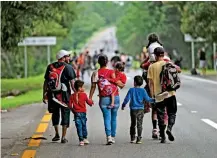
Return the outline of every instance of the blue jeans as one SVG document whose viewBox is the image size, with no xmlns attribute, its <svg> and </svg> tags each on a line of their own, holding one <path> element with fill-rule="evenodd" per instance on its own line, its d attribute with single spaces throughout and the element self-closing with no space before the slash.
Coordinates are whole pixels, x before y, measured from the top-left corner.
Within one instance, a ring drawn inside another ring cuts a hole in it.
<svg viewBox="0 0 217 158">
<path fill-rule="evenodd" d="M 76 112 L 78 113 L 74 113 L 75 127 L 76 125 L 77 132 L 79 139 L 79 141 L 82 141 L 87 138 L 88 133 L 87 132 L 87 128 L 86 121 L 87 123 L 86 113 L 82 112 Z"/>
<path fill-rule="evenodd" d="M 115 96 L 115 104 L 114 108 L 110 109 L 107 107 L 111 105 L 111 97 L 101 97 L 99 103 L 101 110 L 103 114 L 105 130 L 106 136 L 110 136 L 115 137 L 116 135 L 117 119 L 117 115 L 118 109 L 120 105 L 120 100 L 119 96 Z"/>
</svg>

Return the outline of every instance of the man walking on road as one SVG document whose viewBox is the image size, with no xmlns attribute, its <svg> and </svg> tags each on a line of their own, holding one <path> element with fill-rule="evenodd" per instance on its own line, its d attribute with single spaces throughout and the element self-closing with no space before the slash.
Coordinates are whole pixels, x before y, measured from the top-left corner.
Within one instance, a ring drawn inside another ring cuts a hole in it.
<svg viewBox="0 0 217 158">
<path fill-rule="evenodd" d="M 175 123 L 177 108 L 177 104 L 175 95 L 175 91 L 171 91 L 167 92 L 169 93 L 168 97 L 165 99 L 160 99 L 156 98 L 156 107 L 157 111 L 158 123 L 160 131 L 161 143 L 165 143 L 166 142 L 165 131 L 166 126 L 164 120 L 165 107 L 166 107 L 168 116 L 168 125 L 167 130 L 166 132 L 170 141 L 174 141 L 174 137 L 172 133 L 172 128 Z M 160 80 L 160 74 L 162 70 L 162 66 L 166 64 L 166 61 L 164 61 L 164 50 L 162 47 L 158 47 L 154 49 L 154 54 L 156 58 L 156 62 L 149 66 L 148 73 L 149 85 L 150 89 L 151 97 L 157 96 L 158 94 L 162 92 L 162 90 Z"/>
<path fill-rule="evenodd" d="M 69 127 L 70 115 L 70 109 L 68 108 L 69 98 L 70 96 L 73 83 L 72 80 L 74 80 L 76 77 L 75 73 L 71 65 L 70 65 L 66 63 L 70 56 L 70 52 L 64 50 L 60 50 L 57 54 L 56 57 L 58 61 L 51 64 L 47 66 L 47 69 L 44 78 L 45 79 L 43 87 L 43 102 L 46 103 L 46 98 L 47 96 L 48 106 L 48 111 L 53 114 L 52 115 L 52 121 L 55 131 L 55 137 L 51 140 L 54 141 L 59 141 L 60 139 L 58 128 L 60 117 L 60 110 L 61 112 L 61 116 L 62 134 L 61 143 L 65 143 L 69 141 L 65 138 L 67 129 Z"/>
<path fill-rule="evenodd" d="M 199 60 L 200 64 L 199 62 L 199 66 L 202 71 L 202 75 L 205 76 L 206 74 L 206 55 L 205 50 L 206 49 L 202 48 L 198 51 Z"/>
</svg>

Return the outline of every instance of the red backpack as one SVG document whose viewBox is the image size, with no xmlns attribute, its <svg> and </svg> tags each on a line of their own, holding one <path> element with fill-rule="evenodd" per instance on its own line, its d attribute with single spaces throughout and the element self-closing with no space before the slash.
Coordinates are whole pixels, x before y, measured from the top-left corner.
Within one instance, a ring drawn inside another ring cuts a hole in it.
<svg viewBox="0 0 217 158">
<path fill-rule="evenodd" d="M 105 96 L 110 96 L 113 92 L 112 84 L 106 79 L 106 76 L 109 71 L 108 69 L 107 71 L 105 74 L 101 74 L 99 75 L 97 70 L 96 76 L 98 77 L 98 85 L 101 96 L 107 97 Z"/>
<path fill-rule="evenodd" d="M 61 83 L 61 79 L 62 73 L 65 67 L 65 65 L 63 65 L 57 68 L 56 69 L 52 63 L 50 66 L 49 76 L 48 85 L 49 90 L 54 91 L 60 91 L 62 87 Z"/>
</svg>

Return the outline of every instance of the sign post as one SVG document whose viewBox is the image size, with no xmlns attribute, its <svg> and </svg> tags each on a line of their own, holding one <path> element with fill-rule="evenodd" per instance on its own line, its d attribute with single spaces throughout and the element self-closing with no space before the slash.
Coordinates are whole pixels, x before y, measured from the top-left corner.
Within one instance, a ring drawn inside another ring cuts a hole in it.
<svg viewBox="0 0 217 158">
<path fill-rule="evenodd" d="M 214 61 L 213 59 L 214 63 L 214 70 L 217 71 L 217 58 L 216 54 L 217 56 L 216 51 L 216 43 L 214 41 L 213 46 L 213 53 Z"/>
<path fill-rule="evenodd" d="M 192 68 L 195 68 L 195 59 L 194 46 L 194 41 L 192 41 L 191 44 L 191 52 L 192 56 L 191 54 L 192 58 Z"/>
<path fill-rule="evenodd" d="M 28 62 L 27 53 L 27 46 L 47 46 L 47 61 L 49 65 L 50 63 L 50 46 L 52 45 L 56 45 L 56 37 L 28 37 L 23 40 L 23 41 L 18 43 L 18 46 L 24 46 L 24 61 L 25 59 L 24 63 L 25 69 L 24 67 L 25 73 L 25 77 L 26 79 L 28 75 L 27 74 L 28 70 L 27 65 L 28 65 L 27 60 Z"/>
<path fill-rule="evenodd" d="M 47 61 L 49 65 L 50 63 L 50 45 L 48 45 L 47 48 Z"/>
<path fill-rule="evenodd" d="M 25 73 L 25 78 L 27 78 L 28 67 L 27 58 L 27 48 L 28 47 L 24 46 L 24 58 L 25 62 L 24 60 L 25 63 L 24 67 L 25 71 L 24 75 Z"/>
<path fill-rule="evenodd" d="M 191 49 L 192 63 L 192 69 L 195 68 L 195 59 L 194 44 L 196 42 L 205 42 L 206 40 L 202 38 L 198 37 L 200 38 L 195 39 L 192 37 L 190 36 L 192 35 L 186 34 L 185 33 L 184 38 L 185 42 L 191 42 Z"/>
</svg>

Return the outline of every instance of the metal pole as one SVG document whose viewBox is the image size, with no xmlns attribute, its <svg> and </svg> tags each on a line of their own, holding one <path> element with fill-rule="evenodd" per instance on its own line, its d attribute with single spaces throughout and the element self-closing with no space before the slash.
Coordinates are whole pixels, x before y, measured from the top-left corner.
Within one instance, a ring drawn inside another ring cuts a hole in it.
<svg viewBox="0 0 217 158">
<path fill-rule="evenodd" d="M 214 70 L 217 71 L 217 67 L 216 62 L 217 62 L 216 53 L 216 43 L 214 41 L 213 46 L 213 51 L 214 61 L 213 59 L 214 63 Z"/>
<path fill-rule="evenodd" d="M 25 62 L 24 60 L 25 69 L 25 73 L 23 74 L 25 74 L 25 78 L 27 78 L 27 70 L 28 72 L 27 67 L 27 46 L 24 46 L 24 58 Z"/>
<path fill-rule="evenodd" d="M 47 60 L 49 66 L 50 63 L 50 45 L 48 45 L 47 48 Z"/>
<path fill-rule="evenodd" d="M 191 42 L 191 46 L 192 60 L 192 68 L 195 68 L 195 61 L 194 48 L 194 41 Z"/>
</svg>

